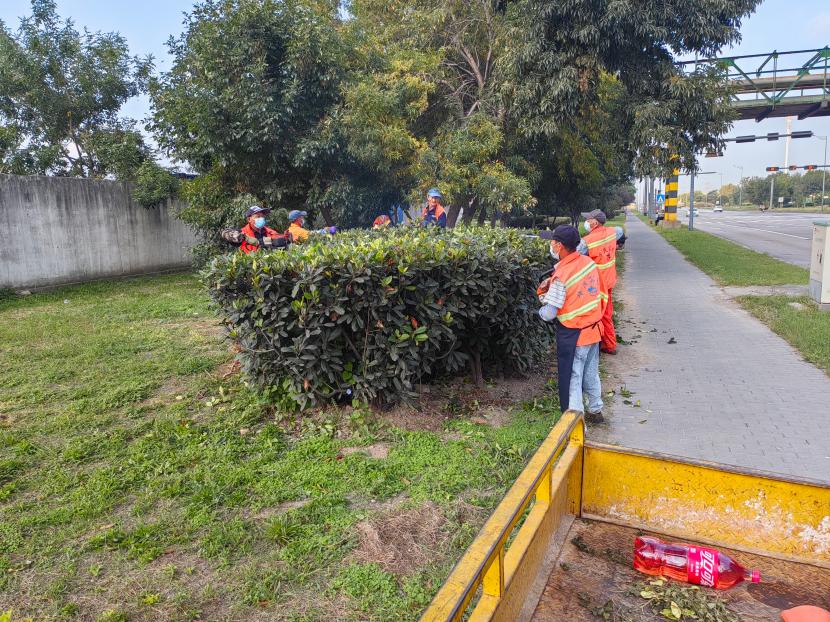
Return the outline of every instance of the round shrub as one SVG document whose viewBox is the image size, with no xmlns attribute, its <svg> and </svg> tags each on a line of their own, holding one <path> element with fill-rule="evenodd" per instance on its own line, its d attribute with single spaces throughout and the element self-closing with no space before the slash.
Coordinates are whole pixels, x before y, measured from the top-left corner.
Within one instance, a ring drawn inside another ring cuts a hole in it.
<svg viewBox="0 0 830 622">
<path fill-rule="evenodd" d="M 281 252 L 225 255 L 214 260 L 204 277 L 234 340 L 241 346 L 240 359 L 249 378 L 260 386 L 284 387 L 301 406 L 351 397 L 376 403 L 391 403 L 414 398 L 416 385 L 439 376 L 494 365 L 507 372 L 526 372 L 550 351 L 552 331 L 537 315 L 536 285 L 548 265 L 546 244 L 517 230 L 475 227 L 444 230 L 407 227 L 378 231 L 351 231 L 332 236 L 313 236 L 305 243 Z"/>
</svg>

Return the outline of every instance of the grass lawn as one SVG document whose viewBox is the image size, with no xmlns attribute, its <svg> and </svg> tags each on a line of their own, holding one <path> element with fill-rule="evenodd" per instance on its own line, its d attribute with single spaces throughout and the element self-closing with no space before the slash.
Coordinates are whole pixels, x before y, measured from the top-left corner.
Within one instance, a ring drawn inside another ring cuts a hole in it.
<svg viewBox="0 0 830 622">
<path fill-rule="evenodd" d="M 806 284 L 808 280 L 807 270 L 776 259 L 768 255 L 747 249 L 739 245 L 702 231 L 690 231 L 686 228 L 674 229 L 656 229 L 670 243 L 676 247 L 689 261 L 722 285 L 733 286 Z"/>
<path fill-rule="evenodd" d="M 556 401 L 542 374 L 533 385 L 498 385 L 479 390 L 475 401 L 461 382 L 432 389 L 431 409 L 375 413 L 364 407 L 331 409 L 302 417 L 289 414 L 247 388 L 237 375 L 227 375 L 231 356 L 201 286 L 191 274 L 180 274 L 72 287 L 50 293 L 0 299 L 0 614 L 11 607 L 14 621 L 25 617 L 111 622 L 127 620 L 415 620 L 559 415 Z M 503 414 L 495 426 L 488 416 Z"/>
<path fill-rule="evenodd" d="M 780 335 L 801 352 L 805 359 L 830 373 L 830 313 L 819 311 L 815 303 L 807 297 L 793 298 L 785 296 L 744 296 L 737 298 L 741 305 L 769 326 L 775 332 Z M 802 310 L 791 306 L 793 302 L 803 305 Z"/>
</svg>

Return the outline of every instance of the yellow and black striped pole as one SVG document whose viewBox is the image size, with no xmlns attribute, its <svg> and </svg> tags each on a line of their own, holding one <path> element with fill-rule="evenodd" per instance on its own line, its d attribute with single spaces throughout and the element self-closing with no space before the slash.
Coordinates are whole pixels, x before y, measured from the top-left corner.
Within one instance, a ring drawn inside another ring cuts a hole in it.
<svg viewBox="0 0 830 622">
<path fill-rule="evenodd" d="M 678 218 L 677 214 L 678 196 L 679 168 L 674 168 L 670 177 L 667 181 L 665 188 L 665 211 L 664 220 L 667 222 L 676 222 Z"/>
</svg>

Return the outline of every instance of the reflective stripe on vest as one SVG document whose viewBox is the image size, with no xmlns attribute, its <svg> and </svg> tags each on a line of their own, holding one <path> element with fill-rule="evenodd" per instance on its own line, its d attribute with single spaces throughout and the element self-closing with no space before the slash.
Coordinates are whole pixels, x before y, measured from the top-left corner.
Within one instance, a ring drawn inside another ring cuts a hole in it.
<svg viewBox="0 0 830 622">
<path fill-rule="evenodd" d="M 588 250 L 588 254 L 595 262 L 601 271 L 607 289 L 611 289 L 615 286 L 617 278 L 615 264 L 616 266 L 616 231 L 608 227 L 602 226 L 598 226 L 583 238 Z"/>
<path fill-rule="evenodd" d="M 602 245 L 612 241 L 616 242 L 616 231 L 614 233 L 605 238 L 595 241 L 586 244 L 589 249 L 595 248 Z"/>
<path fill-rule="evenodd" d="M 592 326 L 601 320 L 607 298 L 603 290 L 599 269 L 590 258 L 574 252 L 563 259 L 557 266 L 553 276 L 565 284 L 566 294 L 565 301 L 557 314 L 557 318 L 565 327 L 581 329 Z"/>
</svg>

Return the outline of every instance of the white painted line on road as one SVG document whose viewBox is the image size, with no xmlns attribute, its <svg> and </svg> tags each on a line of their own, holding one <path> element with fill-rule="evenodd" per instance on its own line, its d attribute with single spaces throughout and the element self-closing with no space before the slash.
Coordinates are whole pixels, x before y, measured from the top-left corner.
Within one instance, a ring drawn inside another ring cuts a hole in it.
<svg viewBox="0 0 830 622">
<path fill-rule="evenodd" d="M 779 232 L 763 229 L 738 225 L 733 225 L 724 223 L 720 223 L 721 226 L 729 227 L 747 230 L 759 231 L 761 232 L 779 235 L 805 240 L 810 240 L 810 238 L 786 233 Z"/>
</svg>

